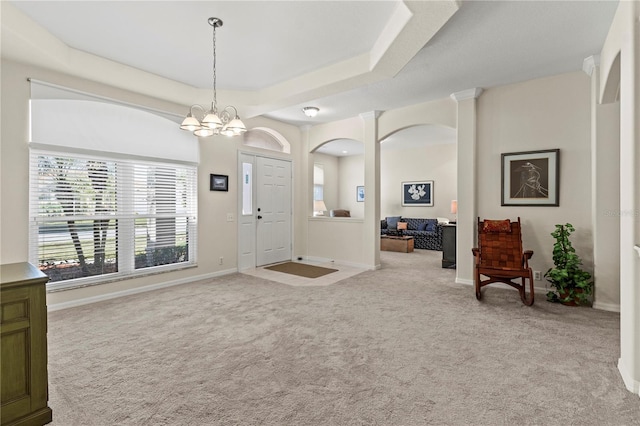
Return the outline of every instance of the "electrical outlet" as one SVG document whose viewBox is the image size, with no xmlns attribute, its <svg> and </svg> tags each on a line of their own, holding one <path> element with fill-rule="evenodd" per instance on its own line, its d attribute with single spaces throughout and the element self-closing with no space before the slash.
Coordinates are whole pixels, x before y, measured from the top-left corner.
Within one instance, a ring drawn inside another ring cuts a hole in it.
<svg viewBox="0 0 640 426">
<path fill-rule="evenodd" d="M 233 213 L 227 213 L 227 220 L 228 222 L 232 222 L 234 220 L 234 216 Z"/>
<path fill-rule="evenodd" d="M 539 271 L 534 271 L 534 280 L 537 281 L 541 281 L 541 272 Z"/>
<path fill-rule="evenodd" d="M 220 257 L 219 260 L 219 265 L 223 265 L 223 257 Z"/>
</svg>

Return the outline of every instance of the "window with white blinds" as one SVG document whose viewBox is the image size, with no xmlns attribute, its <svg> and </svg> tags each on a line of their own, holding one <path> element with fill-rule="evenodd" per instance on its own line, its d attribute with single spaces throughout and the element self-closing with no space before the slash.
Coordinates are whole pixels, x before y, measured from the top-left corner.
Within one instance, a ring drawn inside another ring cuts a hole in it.
<svg viewBox="0 0 640 426">
<path fill-rule="evenodd" d="M 32 149 L 30 155 L 30 260 L 50 277 L 49 289 L 64 288 L 92 284 L 128 276 L 175 269 L 196 264 L 197 169 L 195 165 L 165 162 L 145 161 Z"/>
</svg>

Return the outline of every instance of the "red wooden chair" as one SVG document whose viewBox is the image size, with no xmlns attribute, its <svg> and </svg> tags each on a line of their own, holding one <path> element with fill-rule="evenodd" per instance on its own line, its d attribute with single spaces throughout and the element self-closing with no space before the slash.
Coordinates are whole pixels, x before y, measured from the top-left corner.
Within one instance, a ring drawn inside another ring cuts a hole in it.
<svg viewBox="0 0 640 426">
<path fill-rule="evenodd" d="M 534 296 L 533 273 L 527 262 L 534 255 L 532 250 L 523 251 L 520 219 L 518 216 L 518 221 L 502 220 L 486 220 L 482 221 L 478 217 L 478 247 L 472 249 L 475 260 L 475 287 L 476 297 L 479 301 L 482 297 L 481 288 L 489 284 L 499 282 L 512 286 L 518 290 L 522 301 L 525 305 L 530 306 L 534 303 Z M 526 293 L 526 281 L 527 277 L 529 281 L 529 298 Z M 487 276 L 486 280 L 481 280 L 481 276 Z M 520 284 L 513 281 L 520 278 Z"/>
</svg>

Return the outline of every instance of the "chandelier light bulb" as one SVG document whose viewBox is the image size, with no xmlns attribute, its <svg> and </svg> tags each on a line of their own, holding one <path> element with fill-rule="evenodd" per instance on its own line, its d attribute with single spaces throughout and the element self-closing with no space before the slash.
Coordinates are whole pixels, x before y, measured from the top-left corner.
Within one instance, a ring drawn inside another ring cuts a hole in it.
<svg viewBox="0 0 640 426">
<path fill-rule="evenodd" d="M 214 134 L 214 130 L 211 129 L 206 127 L 204 127 L 194 131 L 194 133 L 195 135 L 201 137 L 208 137 L 213 135 Z"/>
</svg>

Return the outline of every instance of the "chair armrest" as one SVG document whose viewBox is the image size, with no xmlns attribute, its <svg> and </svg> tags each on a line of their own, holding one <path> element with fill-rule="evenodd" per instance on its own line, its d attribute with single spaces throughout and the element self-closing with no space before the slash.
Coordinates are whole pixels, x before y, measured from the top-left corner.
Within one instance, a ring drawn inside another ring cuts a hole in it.
<svg viewBox="0 0 640 426">
<path fill-rule="evenodd" d="M 523 266 L 524 264 L 525 268 L 528 268 L 528 260 L 533 256 L 534 252 L 531 250 L 525 250 L 523 254 Z"/>
<path fill-rule="evenodd" d="M 472 248 L 472 252 L 475 259 L 475 264 L 478 265 L 480 261 L 480 249 L 478 248 Z"/>
</svg>

